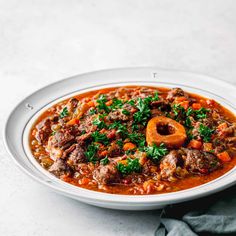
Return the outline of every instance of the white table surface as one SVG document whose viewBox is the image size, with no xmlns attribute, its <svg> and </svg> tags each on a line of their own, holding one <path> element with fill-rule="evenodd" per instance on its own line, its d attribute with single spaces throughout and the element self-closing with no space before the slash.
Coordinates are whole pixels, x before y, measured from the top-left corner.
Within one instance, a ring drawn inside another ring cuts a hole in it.
<svg viewBox="0 0 236 236">
<path fill-rule="evenodd" d="M 0 97 L 1 101 L 0 118 L 0 130 L 3 129 L 5 117 L 12 107 L 27 95 L 41 87 L 62 78 L 76 74 L 105 68 L 135 66 L 155 66 L 200 72 L 215 76 L 236 84 L 236 1 L 230 0 L 187 0 L 183 1 L 129 0 L 118 1 L 104 0 L 97 1 L 61 0 L 31 0 L 0 0 Z M 61 196 L 49 191 L 26 176 L 13 164 L 3 146 L 1 136 L 0 146 L 0 235 L 33 236 L 50 235 L 97 235 L 109 236 L 114 235 L 153 235 L 158 221 L 158 211 L 140 212 L 125 212 L 96 208 Z"/>
</svg>

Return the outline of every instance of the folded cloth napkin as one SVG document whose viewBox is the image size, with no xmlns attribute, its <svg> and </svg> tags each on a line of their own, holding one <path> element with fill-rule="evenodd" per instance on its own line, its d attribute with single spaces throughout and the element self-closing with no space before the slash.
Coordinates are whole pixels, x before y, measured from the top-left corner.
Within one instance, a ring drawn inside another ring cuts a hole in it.
<svg viewBox="0 0 236 236">
<path fill-rule="evenodd" d="M 155 236 L 194 236 L 199 235 L 203 236 L 214 235 L 236 235 L 236 186 L 235 186 L 216 194 L 196 200 L 184 203 L 173 205 L 167 207 L 162 211 L 161 216 L 160 223 L 155 233 Z"/>
</svg>

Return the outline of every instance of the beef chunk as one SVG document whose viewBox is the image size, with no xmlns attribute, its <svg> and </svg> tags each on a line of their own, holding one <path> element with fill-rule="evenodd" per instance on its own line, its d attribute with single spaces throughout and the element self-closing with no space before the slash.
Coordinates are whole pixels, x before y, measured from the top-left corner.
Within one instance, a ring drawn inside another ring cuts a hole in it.
<svg viewBox="0 0 236 236">
<path fill-rule="evenodd" d="M 39 143 L 40 145 L 45 144 L 47 143 L 48 139 L 52 132 L 51 128 L 52 122 L 53 121 L 49 118 L 46 118 L 42 120 L 36 127 L 37 131 L 35 137 Z"/>
<path fill-rule="evenodd" d="M 58 131 L 57 131 L 53 137 L 53 139 L 51 141 L 51 145 L 57 147 L 62 148 L 60 149 L 65 149 L 71 145 L 74 141 L 74 135 L 72 135 L 69 129 L 62 129 Z"/>
<path fill-rule="evenodd" d="M 184 164 L 183 161 L 181 154 L 181 152 L 177 150 L 173 150 L 163 158 L 160 164 L 160 170 L 161 170 L 160 174 L 162 179 L 169 179 L 173 177 L 177 177 L 181 174 L 180 171 L 182 168 Z M 182 171 L 185 172 L 187 171 Z"/>
<path fill-rule="evenodd" d="M 73 146 L 72 144 L 73 150 L 69 153 L 68 162 L 69 163 L 71 164 L 69 165 L 77 165 L 75 164 L 86 162 L 86 157 L 84 153 L 85 152 L 83 148 L 79 145 L 78 144 L 74 144 Z"/>
<path fill-rule="evenodd" d="M 122 155 L 124 152 L 123 151 L 116 142 L 117 141 L 113 141 L 109 147 L 108 148 L 108 156 L 111 157 L 116 157 Z"/>
<path fill-rule="evenodd" d="M 112 121 L 116 120 L 125 121 L 129 120 L 129 117 L 126 115 L 122 113 L 122 109 L 116 109 L 118 110 L 109 113 L 108 118 L 110 120 L 114 120 Z"/>
<path fill-rule="evenodd" d="M 219 160 L 214 154 L 202 151 L 191 149 L 183 149 L 186 154 L 185 161 L 185 166 L 188 171 L 195 174 L 207 174 L 221 167 L 221 164 Z"/>
<path fill-rule="evenodd" d="M 202 151 L 191 149 L 183 148 L 179 150 L 173 150 L 162 159 L 160 165 L 160 170 L 161 170 L 160 174 L 162 179 L 168 179 L 170 182 L 174 177 L 180 178 L 185 176 L 189 173 L 202 175 L 203 174 L 207 174 L 221 167 L 221 164 L 218 158 L 214 155 L 210 153 Z"/>
<path fill-rule="evenodd" d="M 68 110 L 69 113 L 73 113 L 77 107 L 78 103 L 78 100 L 76 98 L 72 98 L 67 102 L 66 106 Z"/>
<path fill-rule="evenodd" d="M 61 159 L 57 159 L 49 169 L 49 173 L 50 172 L 59 177 L 62 175 L 67 174 L 71 173 L 70 172 L 70 170 L 66 163 Z"/>
<path fill-rule="evenodd" d="M 188 98 L 188 95 L 180 88 L 174 88 L 170 90 L 167 95 L 167 100 L 172 101 L 170 102 L 175 101 L 173 100 L 177 97 L 183 97 L 183 96 L 187 98 Z"/>
<path fill-rule="evenodd" d="M 118 171 L 114 162 L 110 162 L 109 164 L 105 165 L 100 165 L 94 172 L 94 179 L 95 179 L 101 184 L 110 184 L 119 182 L 120 178 L 119 172 Z"/>
</svg>

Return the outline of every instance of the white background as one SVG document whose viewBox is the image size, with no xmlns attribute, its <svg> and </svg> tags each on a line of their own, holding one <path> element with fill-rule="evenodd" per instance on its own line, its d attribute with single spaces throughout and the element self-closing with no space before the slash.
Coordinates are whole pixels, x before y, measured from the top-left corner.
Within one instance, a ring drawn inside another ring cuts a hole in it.
<svg viewBox="0 0 236 236">
<path fill-rule="evenodd" d="M 11 108 L 28 94 L 45 85 L 63 78 L 80 73 L 89 71 L 115 67 L 140 66 L 154 66 L 193 71 L 208 74 L 236 84 L 236 1 L 231 0 L 172 0 L 142 0 L 122 0 L 118 1 L 110 0 L 14 0 L 0 0 L 0 97 L 1 101 L 0 116 L 0 130 L 4 125 L 4 119 Z M 58 195 L 49 191 L 31 180 L 15 167 L 5 150 L 0 138 L 0 235 L 38 236 L 45 235 L 94 235 L 99 236 L 122 235 L 153 235 L 158 221 L 158 211 L 140 212 L 125 212 L 102 209 L 86 205 Z"/>
</svg>

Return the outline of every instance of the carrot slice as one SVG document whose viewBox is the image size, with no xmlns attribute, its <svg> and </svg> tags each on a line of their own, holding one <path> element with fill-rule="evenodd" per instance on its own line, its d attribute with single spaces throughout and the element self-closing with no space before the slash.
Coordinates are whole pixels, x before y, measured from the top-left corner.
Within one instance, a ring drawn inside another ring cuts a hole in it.
<svg viewBox="0 0 236 236">
<path fill-rule="evenodd" d="M 200 103 L 194 103 L 193 102 L 192 107 L 194 110 L 198 110 L 202 107 Z"/>
<path fill-rule="evenodd" d="M 79 119 L 75 118 L 70 120 L 67 122 L 67 125 L 72 125 L 79 124 Z"/>
<path fill-rule="evenodd" d="M 202 142 L 197 140 L 191 140 L 188 145 L 188 148 L 191 148 L 200 150 L 202 146 Z"/>
<path fill-rule="evenodd" d="M 225 152 L 222 152 L 218 154 L 217 155 L 217 156 L 221 161 L 226 162 L 231 161 L 231 157 L 229 155 L 227 151 L 223 151 Z"/>
<path fill-rule="evenodd" d="M 107 101 L 106 104 L 105 102 L 106 106 L 108 106 L 112 105 L 113 101 L 111 100 Z"/>
<path fill-rule="evenodd" d="M 220 123 L 222 124 L 218 125 L 217 129 L 221 131 L 227 128 L 228 126 L 226 122 L 223 122 L 225 123 Z"/>
<path fill-rule="evenodd" d="M 185 110 L 187 110 L 189 106 L 189 101 L 185 101 L 178 103 L 183 107 L 184 107 Z"/>
<path fill-rule="evenodd" d="M 87 103 L 89 107 L 95 107 L 95 105 L 94 101 L 91 101 Z"/>
<path fill-rule="evenodd" d="M 131 150 L 136 148 L 136 145 L 130 142 L 126 143 L 125 143 L 123 147 L 124 150 L 126 151 Z"/>
</svg>

